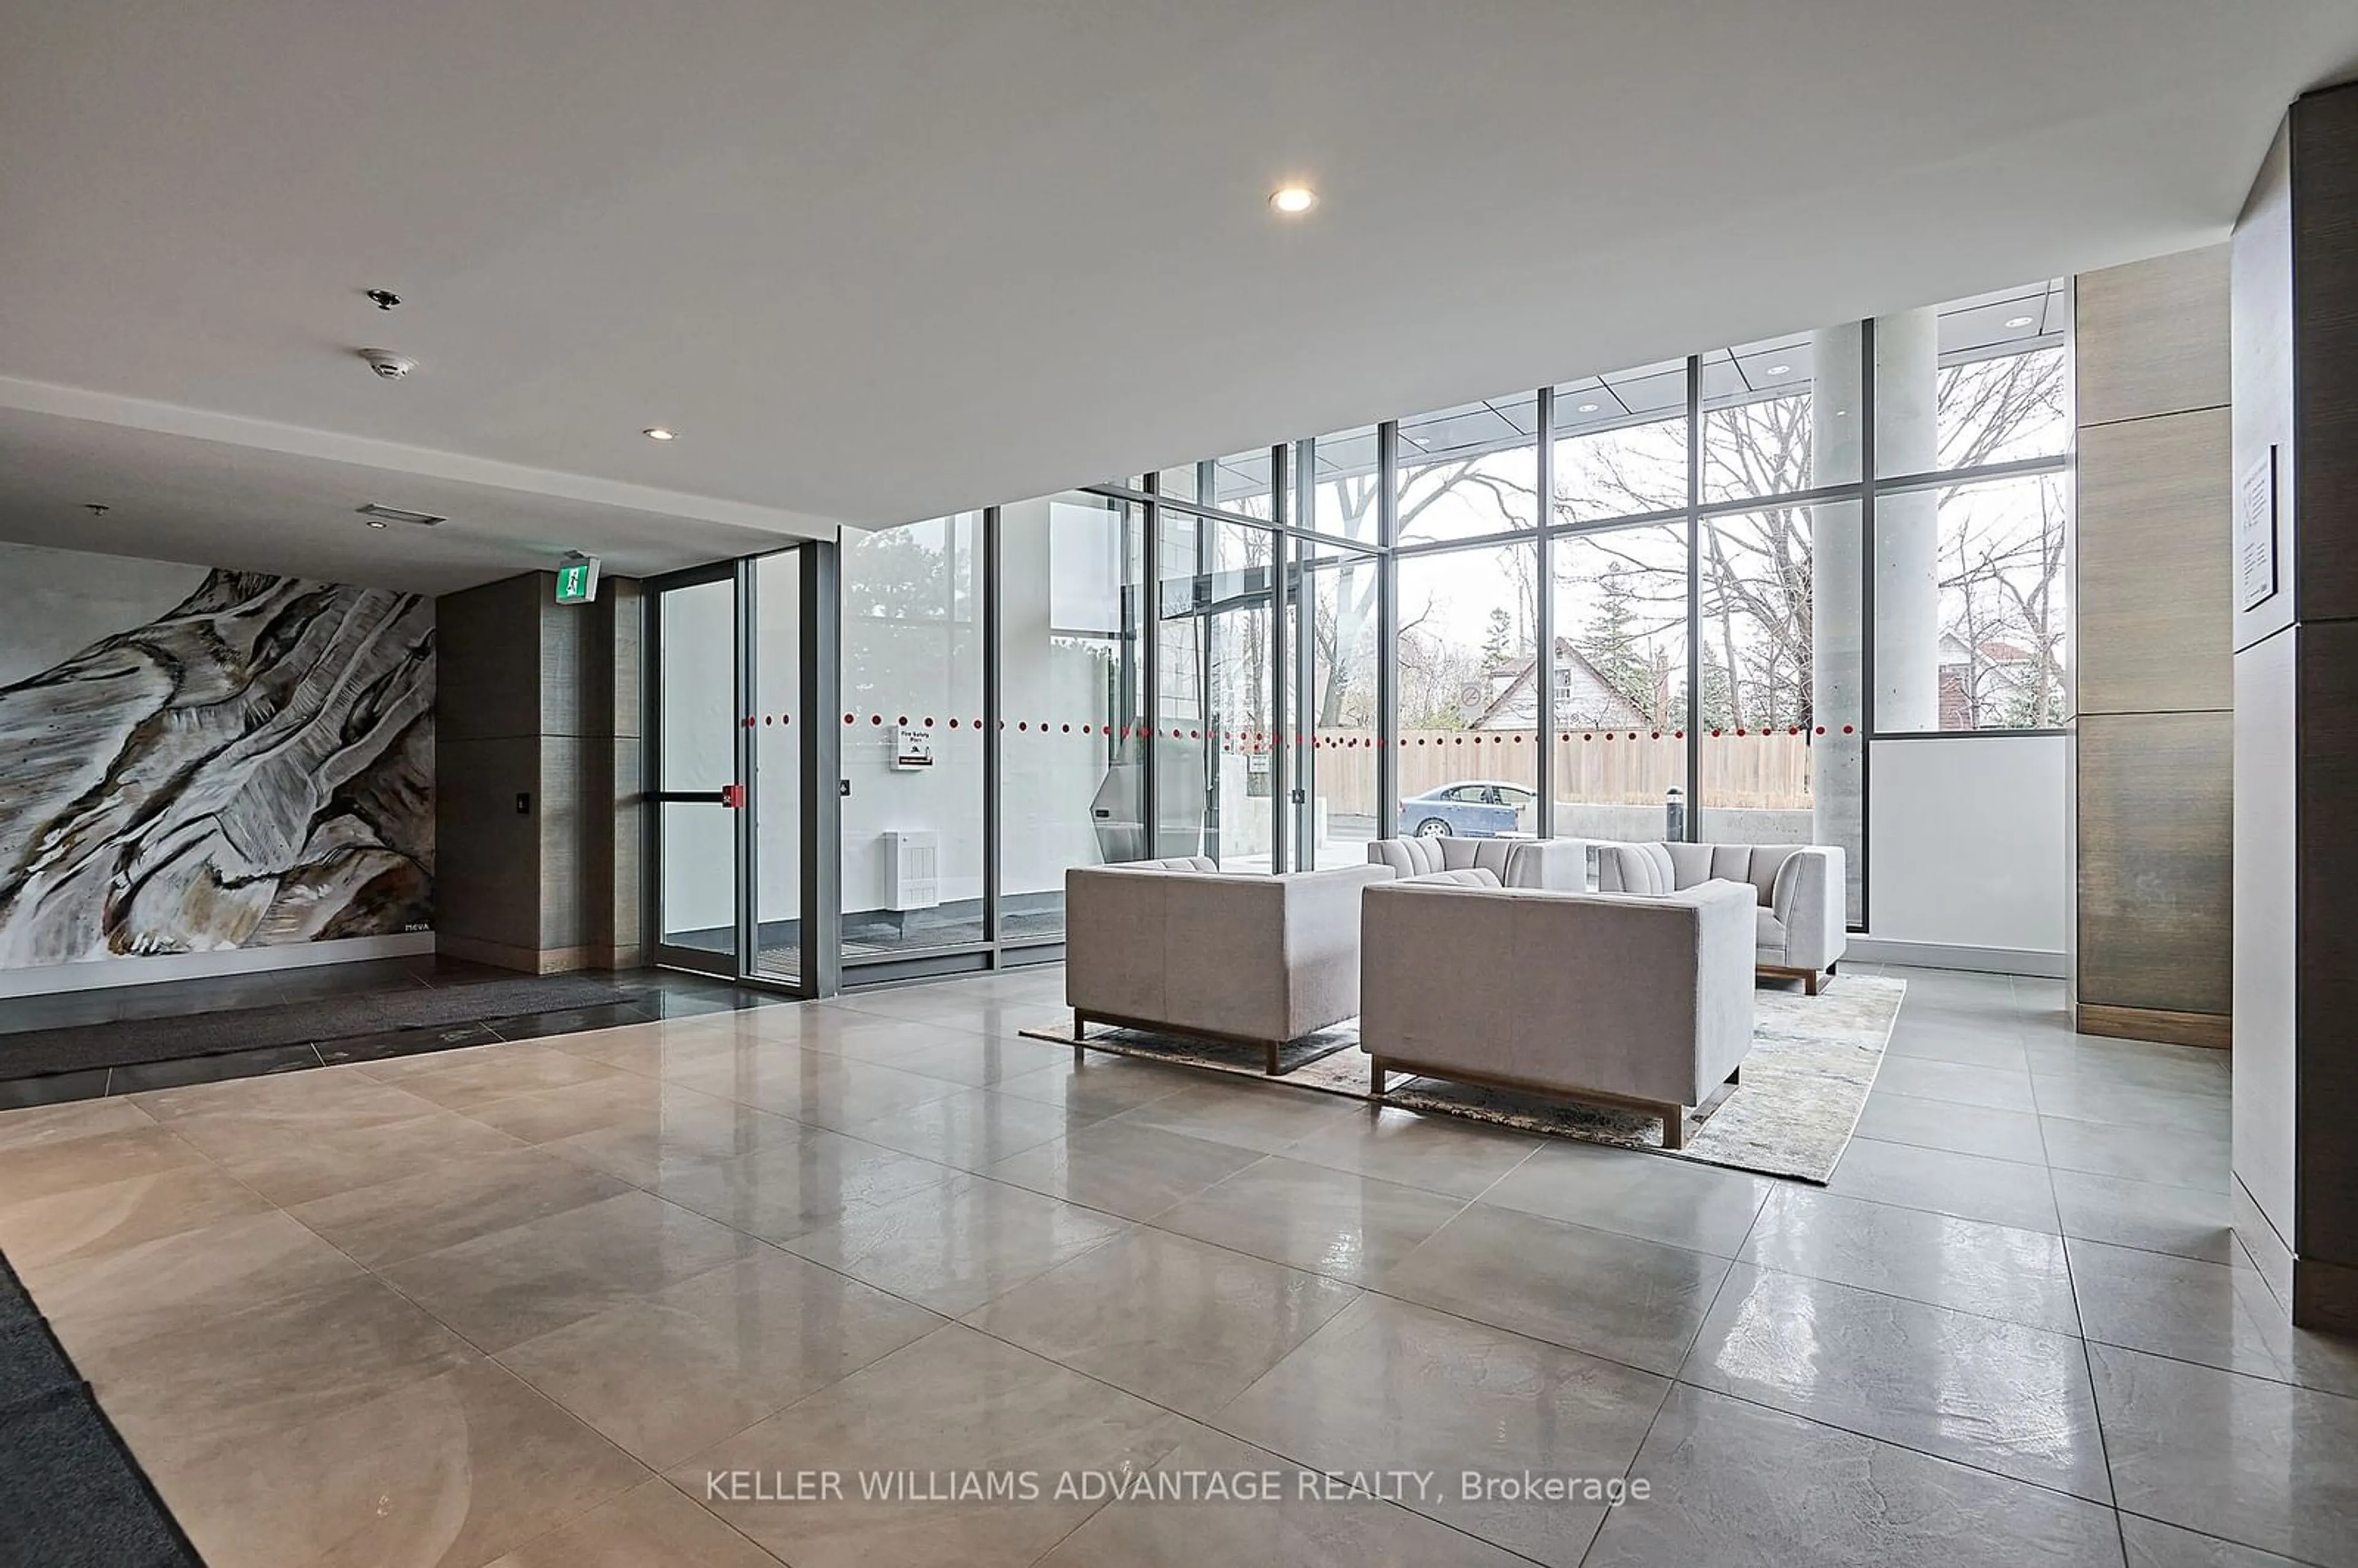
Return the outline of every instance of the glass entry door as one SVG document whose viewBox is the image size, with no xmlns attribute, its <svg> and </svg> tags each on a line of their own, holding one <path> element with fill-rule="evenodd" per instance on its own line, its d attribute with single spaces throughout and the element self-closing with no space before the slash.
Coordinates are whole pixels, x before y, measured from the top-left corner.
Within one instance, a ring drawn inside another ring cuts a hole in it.
<svg viewBox="0 0 2358 1568">
<path fill-rule="evenodd" d="M 1275 868 L 1274 758 L 1282 741 L 1276 719 L 1274 541 L 1270 530 L 1168 511 L 1164 512 L 1157 755 L 1161 856 L 1205 855 L 1232 871 L 1271 871 Z"/>
<path fill-rule="evenodd" d="M 741 825 L 745 799 L 740 754 L 739 648 L 736 579 L 733 566 L 717 575 L 654 589 L 655 735 L 652 749 L 657 962 L 734 979 L 740 973 Z"/>
</svg>

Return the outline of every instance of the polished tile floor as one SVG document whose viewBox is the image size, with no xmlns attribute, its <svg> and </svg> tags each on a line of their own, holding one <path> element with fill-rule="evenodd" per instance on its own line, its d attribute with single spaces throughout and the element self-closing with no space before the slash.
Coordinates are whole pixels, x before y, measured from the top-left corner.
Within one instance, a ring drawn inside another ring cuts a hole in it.
<svg viewBox="0 0 2358 1568">
<path fill-rule="evenodd" d="M 2075 1037 L 2055 982 L 1918 972 L 1859 1137 L 1825 1190 L 1096 1056 L 1016 1037 L 1057 1014 L 1061 976 L 1050 969 L 0 1113 L 0 1242 L 212 1567 L 335 1565 L 1174 1564 L 2190 1564 L 2358 1563 L 2358 1348 L 2288 1330 L 2228 1231 L 2227 1061 L 2217 1054 Z M 1519 1496 L 1524 1475 L 1646 1483 L 1644 1500 Z M 1178 1478 L 1279 1472 L 1281 1498 L 1248 1502 L 1186 1495 Z M 1163 1501 L 1056 1496 L 1055 1476 L 1124 1475 L 1163 1487 Z M 1038 1498 L 959 1495 L 958 1472 L 1036 1475 Z M 953 1498 L 861 1497 L 862 1474 L 895 1471 Z M 784 1501 L 804 1473 L 838 1472 L 848 1495 Z M 1304 1496 L 1301 1471 L 1396 1479 Z"/>
</svg>

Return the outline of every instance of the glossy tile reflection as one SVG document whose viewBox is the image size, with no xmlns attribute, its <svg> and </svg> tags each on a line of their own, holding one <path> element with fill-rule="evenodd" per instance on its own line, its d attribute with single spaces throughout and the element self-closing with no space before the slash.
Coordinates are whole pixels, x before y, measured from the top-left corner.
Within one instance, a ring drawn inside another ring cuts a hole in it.
<svg viewBox="0 0 2358 1568">
<path fill-rule="evenodd" d="M 2225 1061 L 2210 1054 L 2073 1036 L 2048 982 L 1919 973 L 1857 1136 L 1826 1189 L 1512 1131 L 1021 1040 L 1018 1030 L 1062 1015 L 1054 970 L 740 1010 L 684 993 L 517 1027 L 533 1038 L 435 1052 L 355 1050 L 343 1065 L 0 1112 L 0 1242 L 213 1568 L 529 1568 L 1141 1564 L 1990 1565 L 2040 1562 L 2165 1568 L 2358 1563 L 2358 1345 L 2292 1329 L 2229 1227 Z M 1267 1502 L 862 1498 L 860 1472 L 1124 1472 L 1137 1476 L 1246 1467 L 1288 1480 Z M 1465 1471 L 1646 1479 L 1650 1501 L 1535 1501 L 1455 1485 Z M 837 1470 L 855 1494 L 803 1504 L 708 1492 L 714 1474 Z M 1292 1478 L 1381 1469 L 1432 1471 L 1431 1495 L 1336 1498 Z"/>
</svg>

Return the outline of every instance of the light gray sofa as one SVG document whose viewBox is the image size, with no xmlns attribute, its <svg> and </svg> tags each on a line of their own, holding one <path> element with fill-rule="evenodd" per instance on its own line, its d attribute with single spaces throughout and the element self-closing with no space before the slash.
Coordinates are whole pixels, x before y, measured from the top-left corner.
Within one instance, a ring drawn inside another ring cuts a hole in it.
<svg viewBox="0 0 2358 1568">
<path fill-rule="evenodd" d="M 1412 837 L 1374 840 L 1368 847 L 1368 862 L 1390 866 L 1401 880 L 1476 870 L 1490 872 L 1502 886 L 1586 891 L 1589 886 L 1589 844 L 1585 840 L 1433 838 Z"/>
<path fill-rule="evenodd" d="M 1360 1010 L 1360 892 L 1392 876 L 1390 868 L 1373 865 L 1274 875 L 1223 874 L 1206 858 L 1069 869 L 1066 873 L 1065 989 L 1077 1042 L 1091 1022 L 1152 1029 L 1265 1046 L 1269 1073 L 1278 1073 L 1282 1044 L 1350 1018 Z"/>
<path fill-rule="evenodd" d="M 1369 887 L 1363 895 L 1361 1047 L 1371 1058 L 1371 1095 L 1381 1102 L 1389 1073 L 1419 1074 L 1574 1099 L 1637 1107 L 1662 1116 L 1665 1148 L 1683 1147 L 1685 1111 L 1736 1075 L 1752 1043 L 1754 1019 L 1752 897 L 1748 888 L 1714 881 L 1659 897 L 1478 888 L 1409 880 Z"/>
<path fill-rule="evenodd" d="M 1754 846 L 1701 843 L 1595 843 L 1598 890 L 1659 896 L 1690 889 L 1714 880 L 1744 884 L 1756 893 L 1756 970 L 1762 975 L 1802 979 L 1809 995 L 1819 995 L 1824 978 L 1834 969 L 1846 947 L 1846 894 L 1844 852 L 1838 847 L 1781 845 Z"/>
</svg>

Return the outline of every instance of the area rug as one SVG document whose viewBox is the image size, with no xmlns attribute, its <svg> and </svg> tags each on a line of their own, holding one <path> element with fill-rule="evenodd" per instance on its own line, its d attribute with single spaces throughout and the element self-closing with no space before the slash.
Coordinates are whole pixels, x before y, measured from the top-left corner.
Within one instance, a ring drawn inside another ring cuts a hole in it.
<svg viewBox="0 0 2358 1568">
<path fill-rule="evenodd" d="M 1865 1107 L 1906 993 L 1905 980 L 1845 974 L 1816 998 L 1795 989 L 1764 989 L 1757 993 L 1755 1043 L 1742 1067 L 1741 1079 L 1689 1115 L 1685 1147 L 1664 1150 L 1660 1118 L 1631 1111 L 1558 1101 L 1427 1077 L 1393 1077 L 1386 1105 L 1465 1118 L 1550 1136 L 1569 1137 L 1695 1162 L 1823 1184 L 1830 1181 Z M 1147 1031 L 1092 1024 L 1082 1044 L 1092 1050 L 1165 1062 L 1364 1100 L 1368 1098 L 1368 1058 L 1359 1051 L 1356 1020 L 1289 1044 L 1278 1077 L 1268 1077 L 1260 1046 L 1232 1046 Z M 1069 1021 L 1022 1032 L 1027 1037 L 1060 1044 L 1075 1044 Z"/>
<path fill-rule="evenodd" d="M 0 1258 L 0 1563 L 59 1568 L 201 1568 L 200 1559 L 131 1455 L 5 1258 Z"/>
</svg>

